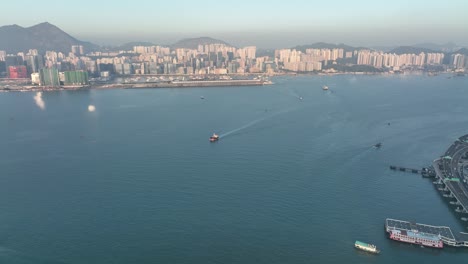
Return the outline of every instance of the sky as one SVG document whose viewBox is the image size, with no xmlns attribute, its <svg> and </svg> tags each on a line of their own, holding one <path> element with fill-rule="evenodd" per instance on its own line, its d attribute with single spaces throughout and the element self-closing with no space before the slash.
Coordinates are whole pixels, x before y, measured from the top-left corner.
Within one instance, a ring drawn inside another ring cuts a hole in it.
<svg viewBox="0 0 468 264">
<path fill-rule="evenodd" d="M 57 0 L 23 0 L 21 1 L 3 1 L 1 7 L 0 26 L 15 24 L 27 27 L 46 21 L 55 25 L 76 38 L 102 45 L 115 45 L 132 41 L 147 41 L 159 44 L 170 44 L 182 38 L 208 36 L 221 39 L 236 46 L 255 45 L 261 48 L 272 48 L 287 47 L 318 42 L 343 43 L 356 46 L 394 46 L 430 42 L 442 44 L 450 41 L 468 47 L 468 0 L 446 0 L 442 1 L 424 0 L 394 0 L 390 1 L 378 0 L 321 0 L 229 0 L 140 0 L 136 1 L 82 0 L 77 1 Z"/>
</svg>

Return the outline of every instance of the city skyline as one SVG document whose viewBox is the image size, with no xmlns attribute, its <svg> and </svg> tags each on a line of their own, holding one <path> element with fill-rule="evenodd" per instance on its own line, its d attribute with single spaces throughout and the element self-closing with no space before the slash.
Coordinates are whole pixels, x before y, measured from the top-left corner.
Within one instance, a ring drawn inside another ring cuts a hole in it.
<svg viewBox="0 0 468 264">
<path fill-rule="evenodd" d="M 46 21 L 56 25 L 76 38 L 102 45 L 116 45 L 133 41 L 148 41 L 157 44 L 169 44 L 183 38 L 206 36 L 220 39 L 237 46 L 255 45 L 261 48 L 276 48 L 320 42 L 343 43 L 356 46 L 387 46 L 410 45 L 423 42 L 430 42 L 441 44 L 451 41 L 463 46 L 468 46 L 468 36 L 462 33 L 468 31 L 468 20 L 464 14 L 468 7 L 468 2 L 455 0 L 443 5 L 434 1 L 413 1 L 409 3 L 400 0 L 389 3 L 364 0 L 351 2 L 317 3 L 301 1 L 271 1 L 267 4 L 240 0 L 234 3 L 213 1 L 194 2 L 181 0 L 177 1 L 156 3 L 145 1 L 112 5 L 108 2 L 94 2 L 84 0 L 71 8 L 67 2 L 47 0 L 43 5 L 36 6 L 34 1 L 26 0 L 20 3 L 8 2 L 3 5 L 6 11 L 0 19 L 0 25 L 16 24 L 26 27 Z M 24 12 L 24 6 L 35 6 L 34 16 Z"/>
</svg>

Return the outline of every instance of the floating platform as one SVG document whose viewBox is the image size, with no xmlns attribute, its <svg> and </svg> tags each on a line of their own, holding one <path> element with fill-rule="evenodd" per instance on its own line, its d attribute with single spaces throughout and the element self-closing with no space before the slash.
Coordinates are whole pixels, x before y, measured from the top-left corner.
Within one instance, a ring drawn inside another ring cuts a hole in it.
<svg viewBox="0 0 468 264">
<path fill-rule="evenodd" d="M 391 230 L 414 231 L 424 234 L 434 235 L 439 236 L 444 244 L 449 246 L 456 247 L 468 247 L 468 233 L 464 233 L 462 232 L 455 234 L 452 232 L 451 228 L 444 226 L 435 226 L 417 223 L 413 223 L 408 221 L 399 220 L 387 218 L 385 222 L 385 229 L 387 233 Z"/>
</svg>

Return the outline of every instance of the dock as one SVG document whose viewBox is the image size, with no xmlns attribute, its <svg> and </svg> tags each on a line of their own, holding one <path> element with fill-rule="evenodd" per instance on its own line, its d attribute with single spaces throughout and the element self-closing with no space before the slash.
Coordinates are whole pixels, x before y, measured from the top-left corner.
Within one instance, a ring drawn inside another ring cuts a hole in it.
<svg viewBox="0 0 468 264">
<path fill-rule="evenodd" d="M 387 218 L 385 222 L 385 228 L 386 232 L 393 230 L 410 231 L 417 232 L 422 234 L 426 234 L 439 236 L 442 242 L 446 245 L 454 247 L 468 247 L 468 233 L 464 233 L 462 232 L 454 234 L 450 227 L 442 226 L 436 226 L 411 222 L 407 221 L 393 219 Z"/>
<path fill-rule="evenodd" d="M 413 173 L 414 174 L 420 174 L 424 177 L 435 177 L 435 171 L 431 168 L 424 168 L 418 169 L 403 167 L 391 165 L 389 168 L 392 170 L 396 171 Z"/>
</svg>

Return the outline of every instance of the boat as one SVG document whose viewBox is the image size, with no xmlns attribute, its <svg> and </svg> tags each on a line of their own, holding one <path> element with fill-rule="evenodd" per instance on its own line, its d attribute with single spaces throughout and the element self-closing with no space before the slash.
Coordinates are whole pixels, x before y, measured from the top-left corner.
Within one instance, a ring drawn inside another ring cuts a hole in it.
<svg viewBox="0 0 468 264">
<path fill-rule="evenodd" d="M 388 231 L 390 239 L 397 241 L 424 246 L 435 248 L 443 248 L 443 243 L 440 235 L 436 235 L 427 233 L 423 233 L 416 230 L 400 230 L 396 229 Z"/>
<path fill-rule="evenodd" d="M 209 139 L 210 142 L 215 142 L 219 140 L 219 135 L 218 135 L 214 133 L 213 134 Z"/>
<path fill-rule="evenodd" d="M 377 254 L 380 253 L 380 249 L 379 251 L 376 246 L 371 244 L 365 243 L 360 241 L 356 241 L 355 244 L 355 248 L 368 252 Z"/>
<path fill-rule="evenodd" d="M 301 97 L 298 98 L 301 100 L 303 100 L 303 98 Z"/>
<path fill-rule="evenodd" d="M 382 143 L 380 142 L 376 144 L 372 147 L 379 148 L 382 146 Z"/>
<path fill-rule="evenodd" d="M 329 87 L 325 85 L 321 88 L 324 90 L 328 90 L 329 88 Z"/>
</svg>

